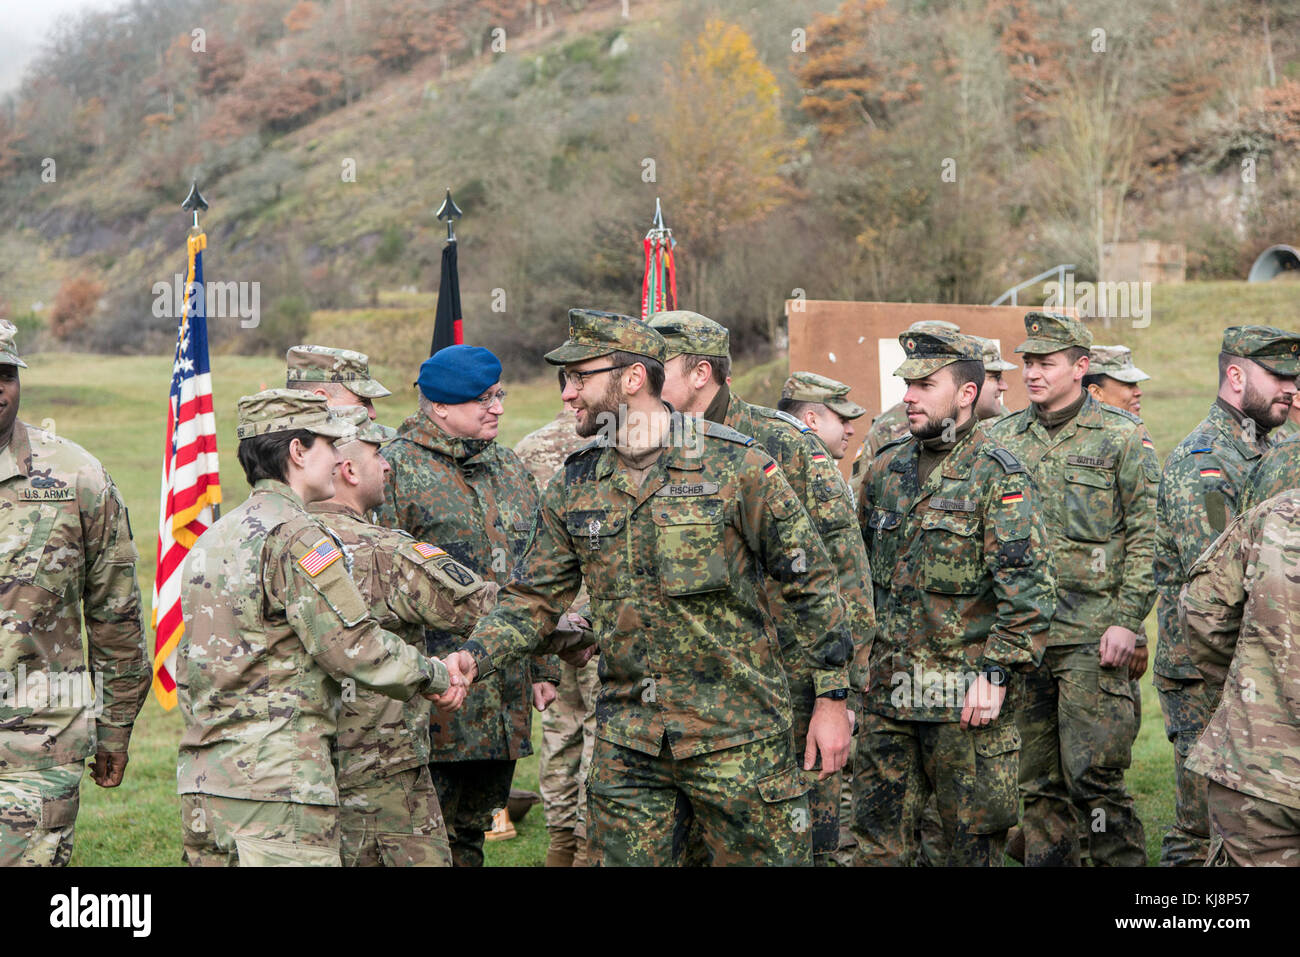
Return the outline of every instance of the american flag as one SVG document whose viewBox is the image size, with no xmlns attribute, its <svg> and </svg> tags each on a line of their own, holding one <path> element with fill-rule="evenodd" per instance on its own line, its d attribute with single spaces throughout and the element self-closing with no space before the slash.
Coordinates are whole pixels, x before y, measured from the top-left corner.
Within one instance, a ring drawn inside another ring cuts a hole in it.
<svg viewBox="0 0 1300 957">
<path fill-rule="evenodd" d="M 341 557 L 341 552 L 328 537 L 322 537 L 309 552 L 299 559 L 298 564 L 307 572 L 309 576 L 314 577 Z"/>
<path fill-rule="evenodd" d="M 188 239 L 188 269 L 185 301 L 179 325 L 170 389 L 161 482 L 159 532 L 153 599 L 153 625 L 155 629 L 154 692 L 165 711 L 176 706 L 175 652 L 184 628 L 180 601 L 181 563 L 196 540 L 214 521 L 221 496 L 209 360 L 201 252 L 206 248 L 206 234 L 200 233 Z"/>
</svg>

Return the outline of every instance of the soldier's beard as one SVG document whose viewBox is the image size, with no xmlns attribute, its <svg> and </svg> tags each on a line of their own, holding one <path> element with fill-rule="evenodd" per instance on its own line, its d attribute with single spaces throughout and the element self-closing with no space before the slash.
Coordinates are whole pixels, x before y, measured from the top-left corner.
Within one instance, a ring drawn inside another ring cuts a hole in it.
<svg viewBox="0 0 1300 957">
<path fill-rule="evenodd" d="M 955 400 L 950 410 L 940 417 L 927 416 L 925 423 L 921 429 L 912 429 L 912 435 L 921 440 L 933 439 L 940 437 L 948 426 L 958 421 L 959 408 Z"/>
<path fill-rule="evenodd" d="M 1290 408 L 1289 404 L 1278 409 L 1274 409 L 1272 398 L 1259 391 L 1248 381 L 1246 385 L 1241 408 L 1242 413 L 1257 423 L 1265 431 L 1278 427 L 1287 418 Z"/>
<path fill-rule="evenodd" d="M 618 412 L 621 405 L 625 403 L 627 398 L 620 381 L 616 386 L 608 387 L 604 395 L 598 402 L 586 404 L 583 409 L 584 413 L 582 419 L 577 422 L 576 429 L 578 435 L 585 438 L 595 436 L 608 423 L 617 421 Z"/>
</svg>

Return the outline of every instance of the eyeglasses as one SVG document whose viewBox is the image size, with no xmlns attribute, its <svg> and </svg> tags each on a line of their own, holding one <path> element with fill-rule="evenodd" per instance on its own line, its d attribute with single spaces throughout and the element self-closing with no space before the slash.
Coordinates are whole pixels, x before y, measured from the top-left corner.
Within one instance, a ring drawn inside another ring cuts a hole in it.
<svg viewBox="0 0 1300 957">
<path fill-rule="evenodd" d="M 504 405 L 504 400 L 508 394 L 505 389 L 499 389 L 495 391 L 487 393 L 473 400 L 484 408 L 488 408 L 496 402 L 500 401 Z"/>
<path fill-rule="evenodd" d="M 568 382 L 572 380 L 575 391 L 581 391 L 584 387 L 586 379 L 592 376 L 628 367 L 629 363 L 625 363 L 596 369 L 581 371 L 570 371 L 560 370 L 558 376 L 561 389 L 565 388 Z"/>
</svg>

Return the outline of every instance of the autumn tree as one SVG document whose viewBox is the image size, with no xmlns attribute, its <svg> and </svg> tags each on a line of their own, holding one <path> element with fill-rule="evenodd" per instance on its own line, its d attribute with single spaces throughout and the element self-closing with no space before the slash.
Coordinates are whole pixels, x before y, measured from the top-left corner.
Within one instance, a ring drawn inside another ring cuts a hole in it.
<svg viewBox="0 0 1300 957">
<path fill-rule="evenodd" d="M 103 285 L 86 275 L 79 275 L 65 279 L 57 291 L 50 315 L 50 330 L 57 339 L 67 342 L 85 331 L 104 293 Z"/>
<path fill-rule="evenodd" d="M 845 0 L 835 12 L 819 15 L 809 24 L 806 52 L 795 54 L 795 72 L 804 94 L 799 107 L 816 121 L 823 136 L 834 138 L 862 125 L 872 128 L 887 124 L 890 103 L 914 99 L 921 89 L 915 79 L 916 64 L 907 64 L 891 85 L 887 80 L 886 69 L 872 49 L 869 36 L 883 15 L 887 0 Z"/>
<path fill-rule="evenodd" d="M 666 199 L 677 223 L 694 279 L 688 289 L 698 302 L 703 295 L 707 264 L 717 256 L 725 236 L 775 210 L 789 195 L 789 189 L 779 172 L 786 155 L 799 143 L 788 134 L 781 119 L 779 89 L 773 73 L 759 60 L 750 37 L 741 27 L 718 20 L 709 20 L 698 38 L 684 45 L 676 64 L 668 69 L 659 110 L 653 124 Z"/>
</svg>

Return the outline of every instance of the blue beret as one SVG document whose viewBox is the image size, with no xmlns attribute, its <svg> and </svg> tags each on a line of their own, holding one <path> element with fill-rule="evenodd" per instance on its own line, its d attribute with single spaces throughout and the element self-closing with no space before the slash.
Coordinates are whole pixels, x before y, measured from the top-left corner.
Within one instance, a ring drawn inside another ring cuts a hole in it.
<svg viewBox="0 0 1300 957">
<path fill-rule="evenodd" d="M 440 350 L 421 364 L 417 384 L 422 394 L 430 401 L 448 404 L 458 404 L 475 400 L 501 379 L 502 365 L 491 351 L 485 348 L 465 345 L 453 345 Z"/>
</svg>

